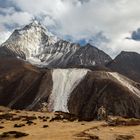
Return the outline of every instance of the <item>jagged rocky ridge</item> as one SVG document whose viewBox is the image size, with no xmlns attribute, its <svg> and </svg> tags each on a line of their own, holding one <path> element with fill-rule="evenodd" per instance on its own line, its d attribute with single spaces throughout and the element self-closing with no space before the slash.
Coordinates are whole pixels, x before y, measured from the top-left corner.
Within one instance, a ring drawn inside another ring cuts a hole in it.
<svg viewBox="0 0 140 140">
<path fill-rule="evenodd" d="M 61 111 L 68 112 L 74 114 L 82 119 L 86 120 L 90 120 L 96 117 L 97 113 L 97 109 L 102 105 L 106 107 L 108 114 L 117 115 L 128 117 L 133 117 L 140 118 L 140 84 L 137 83 L 115 72 L 105 71 L 92 71 L 88 69 L 40 69 L 31 65 L 27 62 L 10 57 L 8 58 L 0 58 L 0 105 L 8 106 L 8 107 L 17 109 L 40 110 L 45 103 L 47 110 L 52 111 Z"/>
<path fill-rule="evenodd" d="M 35 21 L 30 24 L 26 26 L 22 29 L 15 30 L 13 33 L 6 42 L 1 45 L 0 50 L 0 56 L 17 56 L 39 66 L 44 67 L 56 68 L 57 67 L 68 67 L 77 65 L 88 66 L 100 65 L 104 65 L 111 61 L 111 58 L 106 54 L 102 51 L 94 47 L 89 44 L 83 47 L 80 47 L 79 44 L 75 44 L 58 38 L 51 33 L 44 27 L 39 23 Z"/>
</svg>

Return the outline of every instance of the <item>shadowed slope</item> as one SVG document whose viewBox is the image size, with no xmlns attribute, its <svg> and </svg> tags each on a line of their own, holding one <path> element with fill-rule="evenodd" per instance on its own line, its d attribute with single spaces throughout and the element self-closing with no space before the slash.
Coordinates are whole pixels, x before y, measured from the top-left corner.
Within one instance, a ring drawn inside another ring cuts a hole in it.
<svg viewBox="0 0 140 140">
<path fill-rule="evenodd" d="M 44 96 L 47 97 L 50 93 L 52 85 L 52 83 L 50 71 L 48 71 L 40 70 L 25 62 L 14 58 L 1 58 L 0 61 L 0 66 L 1 64 L 0 71 L 0 104 L 3 105 L 18 109 L 33 108 L 31 109 L 35 108 L 36 104 L 43 100 Z"/>
<path fill-rule="evenodd" d="M 131 87 L 128 86 L 123 84 L 119 81 L 113 75 L 117 74 L 116 73 L 106 72 L 96 71 L 94 72 L 89 72 L 85 78 L 75 89 L 72 93 L 69 100 L 68 104 L 70 112 L 77 115 L 78 116 L 83 119 L 89 120 L 93 118 L 97 117 L 97 111 L 99 107 L 103 105 L 107 110 L 108 114 L 117 115 L 128 117 L 136 117 L 140 118 L 140 85 L 130 80 L 119 74 L 118 73 L 118 77 L 121 77 L 126 82 L 130 83 Z M 129 88 L 136 88 L 137 90 L 137 95 Z"/>
</svg>

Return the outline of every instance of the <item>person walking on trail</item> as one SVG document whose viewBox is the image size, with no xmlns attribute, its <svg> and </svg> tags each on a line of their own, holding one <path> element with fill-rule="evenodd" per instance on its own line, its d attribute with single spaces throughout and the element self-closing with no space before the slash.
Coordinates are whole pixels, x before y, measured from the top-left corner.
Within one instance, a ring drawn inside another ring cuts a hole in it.
<svg viewBox="0 0 140 140">
<path fill-rule="evenodd" d="M 106 110 L 102 105 L 98 110 L 97 115 L 97 119 L 100 120 L 106 120 L 107 118 L 107 114 Z"/>
</svg>

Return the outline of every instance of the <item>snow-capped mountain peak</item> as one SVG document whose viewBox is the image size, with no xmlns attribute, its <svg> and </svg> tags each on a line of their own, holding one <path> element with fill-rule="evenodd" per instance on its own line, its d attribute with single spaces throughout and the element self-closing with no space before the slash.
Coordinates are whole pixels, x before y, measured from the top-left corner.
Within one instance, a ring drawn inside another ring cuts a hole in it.
<svg viewBox="0 0 140 140">
<path fill-rule="evenodd" d="M 15 30 L 10 37 L 3 45 L 3 46 L 7 46 L 9 49 L 16 50 L 14 49 L 19 50 L 25 53 L 27 59 L 29 59 L 37 56 L 43 52 L 46 46 L 47 47 L 51 45 L 54 45 L 58 40 L 56 36 L 55 36 L 42 26 L 41 25 L 39 22 L 35 21 L 33 21 L 33 22 L 21 29 Z"/>
<path fill-rule="evenodd" d="M 30 24 L 25 26 L 24 28 L 15 30 L 6 42 L 2 44 L 2 47 L 7 48 L 5 49 L 9 51 L 13 54 L 19 57 L 23 56 L 24 55 L 26 60 L 27 60 L 33 64 L 36 64 L 41 66 L 58 67 L 66 67 L 72 65 L 82 65 L 86 66 L 90 65 L 90 66 L 94 65 L 103 64 L 103 65 L 107 62 L 111 60 L 111 59 L 108 55 L 104 53 L 99 53 L 102 52 L 98 49 L 92 46 L 90 46 L 90 51 L 86 51 L 89 50 L 88 46 L 82 47 L 78 44 L 73 43 L 63 40 L 60 39 L 56 36 L 51 33 L 46 27 L 43 26 L 36 20 L 31 23 Z"/>
</svg>

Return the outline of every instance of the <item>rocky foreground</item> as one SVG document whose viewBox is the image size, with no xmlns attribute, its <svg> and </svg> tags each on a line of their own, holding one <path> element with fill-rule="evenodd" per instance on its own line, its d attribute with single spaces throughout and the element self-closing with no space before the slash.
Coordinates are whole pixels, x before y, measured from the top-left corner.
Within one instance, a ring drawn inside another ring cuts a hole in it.
<svg viewBox="0 0 140 140">
<path fill-rule="evenodd" d="M 139 140 L 140 136 L 140 120 L 138 119 L 128 119 L 117 117 L 112 117 L 110 116 L 108 120 L 106 122 L 104 121 L 92 121 L 88 122 L 84 121 L 81 121 L 73 115 L 66 113 L 59 112 L 53 113 L 41 112 L 37 112 L 14 110 L 10 110 L 6 108 L 5 108 L 0 107 L 0 140 L 14 139 L 29 140 L 83 140 L 135 140 Z"/>
</svg>

